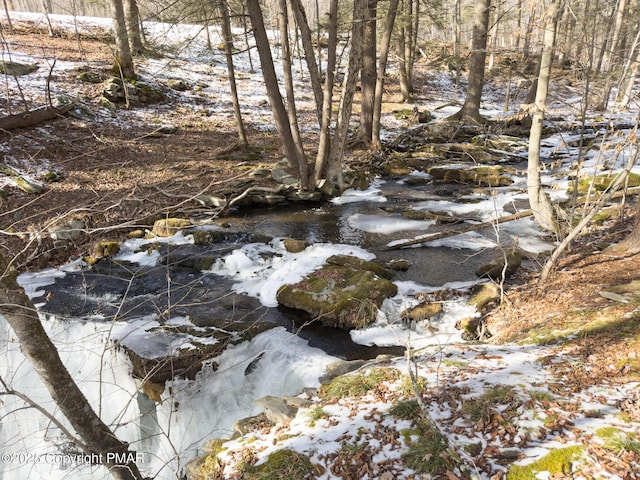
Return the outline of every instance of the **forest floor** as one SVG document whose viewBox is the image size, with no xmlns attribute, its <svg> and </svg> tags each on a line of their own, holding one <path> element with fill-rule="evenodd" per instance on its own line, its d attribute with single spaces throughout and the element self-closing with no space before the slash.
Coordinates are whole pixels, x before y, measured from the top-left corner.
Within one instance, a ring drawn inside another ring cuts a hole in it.
<svg viewBox="0 0 640 480">
<path fill-rule="evenodd" d="M 189 199 L 204 191 L 219 190 L 239 193 L 252 168 L 271 167 L 282 158 L 278 138 L 254 125 L 249 127 L 250 143 L 255 146 L 249 152 L 226 148 L 235 145 L 237 135 L 229 111 L 226 121 L 202 108 L 195 110 L 189 105 L 173 103 L 142 111 L 120 109 L 114 118 L 70 115 L 30 128 L 0 132 L 3 156 L 17 159 L 21 165 L 39 165 L 29 172 L 36 178 L 53 171 L 56 181 L 47 182 L 45 191 L 35 197 L 6 184 L 0 191 L 0 227 L 2 239 L 0 254 L 17 258 L 18 268 L 40 268 L 89 254 L 97 240 L 122 238 L 133 228 L 148 228 L 155 219 L 170 215 L 196 213 L 197 205 Z M 503 303 L 489 315 L 489 325 L 497 334 L 492 341 L 561 343 L 583 361 L 564 376 L 565 388 L 577 391 L 600 382 L 621 383 L 640 381 L 640 308 L 637 300 L 624 303 L 606 298 L 599 293 L 618 285 L 640 280 L 640 255 L 614 256 L 607 254 L 603 247 L 618 241 L 630 232 L 633 220 L 628 216 L 621 221 L 611 220 L 593 228 L 577 241 L 546 283 L 537 283 L 537 272 L 524 273 L 517 286 L 507 286 Z M 58 61 L 98 64 L 107 72 L 112 54 L 109 44 L 99 40 L 83 40 L 81 50 L 74 38 L 48 38 L 36 33 L 6 34 L 4 39 L 12 50 L 49 57 L 54 54 Z M 46 241 L 37 233 L 75 215 L 85 218 L 88 236 L 61 252 L 37 246 Z M 77 94 L 79 88 L 86 104 L 97 105 L 100 87 L 90 84 L 79 85 L 72 70 L 51 77 L 59 88 Z M 20 100 L 3 96 L 0 102 L 2 114 L 14 113 L 21 110 Z M 25 99 L 32 109 L 41 105 L 42 96 Z M 165 133 L 158 128 L 163 125 L 173 125 L 176 131 Z"/>
</svg>

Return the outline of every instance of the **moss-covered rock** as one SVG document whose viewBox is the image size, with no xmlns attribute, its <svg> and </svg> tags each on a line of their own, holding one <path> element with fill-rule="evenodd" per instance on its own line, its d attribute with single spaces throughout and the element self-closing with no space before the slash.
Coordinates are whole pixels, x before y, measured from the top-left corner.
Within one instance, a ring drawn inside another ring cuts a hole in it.
<svg viewBox="0 0 640 480">
<path fill-rule="evenodd" d="M 346 255 L 333 255 L 326 260 L 328 264 L 336 265 L 353 268 L 353 269 L 368 270 L 383 278 L 390 279 L 394 276 L 393 272 L 389 270 L 377 263 L 359 258 L 354 256 Z"/>
<path fill-rule="evenodd" d="M 537 461 L 524 465 L 512 465 L 507 474 L 507 480 L 537 480 L 537 473 L 560 474 L 571 474 L 572 463 L 579 459 L 584 453 L 584 447 L 580 445 L 576 445 L 554 450 Z"/>
<path fill-rule="evenodd" d="M 282 305 L 307 312 L 327 326 L 351 329 L 364 327 L 375 320 L 378 310 L 385 298 L 393 297 L 397 292 L 397 287 L 390 281 L 377 275 L 370 271 L 335 265 L 328 265 L 307 276 L 303 281 L 290 285 L 285 285 L 280 288 L 277 294 L 278 302 Z"/>
<path fill-rule="evenodd" d="M 607 174 L 603 175 L 599 175 L 594 178 L 584 178 L 578 181 L 577 188 L 579 194 L 586 194 L 591 189 L 600 192 L 609 188 L 615 181 L 618 175 L 612 174 Z M 628 187 L 640 187 L 640 174 L 633 173 L 629 173 L 628 180 Z M 573 192 L 575 188 L 573 184 L 569 184 L 568 192 Z"/>
<path fill-rule="evenodd" d="M 501 293 L 499 286 L 494 283 L 483 283 L 472 287 L 471 294 L 467 301 L 468 305 L 475 306 L 478 311 L 481 311 L 486 305 L 499 299 L 500 299 Z"/>
<path fill-rule="evenodd" d="M 169 237 L 174 235 L 180 231 L 190 226 L 191 224 L 189 220 L 181 218 L 168 218 L 166 219 L 157 220 L 154 224 L 152 231 L 153 234 L 159 237 Z"/>
<path fill-rule="evenodd" d="M 491 187 L 510 186 L 513 182 L 510 176 L 506 175 L 506 170 L 500 166 L 477 166 L 473 167 L 459 166 L 440 166 L 431 168 L 427 171 L 433 177 L 442 181 Z"/>
<path fill-rule="evenodd" d="M 502 253 L 488 263 L 480 266 L 476 272 L 477 277 L 487 277 L 497 281 L 501 281 L 503 277 L 507 278 L 515 273 L 520 266 L 522 261 L 522 255 L 520 251 L 515 248 L 507 252 Z"/>
<path fill-rule="evenodd" d="M 20 76 L 27 75 L 36 71 L 39 67 L 34 64 L 25 64 L 16 62 L 6 61 L 0 61 L 0 73 L 7 75 L 14 76 Z"/>
<path fill-rule="evenodd" d="M 94 250 L 94 254 L 98 257 L 103 257 L 112 256 L 118 253 L 120 249 L 120 244 L 116 241 L 101 241 L 96 244 L 96 246 Z"/>
<path fill-rule="evenodd" d="M 443 307 L 442 303 L 436 302 L 426 302 L 418 305 L 409 309 L 404 310 L 400 315 L 402 319 L 405 319 L 411 321 L 421 321 L 429 319 L 443 312 Z"/>
</svg>

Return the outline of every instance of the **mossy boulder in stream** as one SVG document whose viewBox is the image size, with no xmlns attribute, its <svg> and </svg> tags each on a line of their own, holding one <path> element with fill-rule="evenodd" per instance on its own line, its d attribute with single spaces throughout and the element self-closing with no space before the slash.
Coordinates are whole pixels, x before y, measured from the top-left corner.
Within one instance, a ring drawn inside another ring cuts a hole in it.
<svg viewBox="0 0 640 480">
<path fill-rule="evenodd" d="M 296 284 L 282 286 L 277 293 L 277 300 L 281 305 L 307 312 L 326 326 L 343 328 L 348 330 L 363 327 L 373 322 L 384 299 L 394 296 L 397 292 L 397 287 L 390 281 L 377 275 L 372 271 L 336 265 L 327 265 Z"/>
<path fill-rule="evenodd" d="M 480 166 L 470 167 L 458 165 L 459 166 L 442 166 L 429 168 L 428 172 L 431 176 L 438 180 L 450 182 L 476 185 L 481 186 L 494 187 L 507 186 L 511 185 L 513 181 L 502 166 Z"/>
</svg>

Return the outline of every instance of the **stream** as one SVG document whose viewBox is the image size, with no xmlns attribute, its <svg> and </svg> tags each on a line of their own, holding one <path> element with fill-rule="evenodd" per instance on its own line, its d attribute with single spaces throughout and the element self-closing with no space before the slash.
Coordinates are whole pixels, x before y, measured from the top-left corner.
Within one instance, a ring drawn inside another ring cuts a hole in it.
<svg viewBox="0 0 640 480">
<path fill-rule="evenodd" d="M 145 473 L 161 479 L 180 478 L 187 462 L 202 453 L 207 440 L 232 436 L 235 422 L 263 411 L 254 401 L 267 395 L 297 395 L 306 388 L 318 387 L 328 365 L 340 360 L 372 359 L 381 354 L 401 355 L 408 343 L 413 347 L 462 341 L 456 323 L 462 318 L 480 315 L 465 302 L 470 288 L 482 280 L 475 275 L 476 269 L 516 242 L 529 255 L 523 266 L 554 246 L 528 218 L 398 251 L 388 247 L 399 241 L 505 215 L 527 207 L 525 179 L 516 160 L 516 168 L 511 186 L 492 188 L 437 182 L 422 172 L 375 181 L 366 191 L 350 190 L 334 201 L 241 210 L 231 216 L 197 229 L 217 235 L 218 241 L 198 246 L 183 232 L 166 239 L 126 240 L 117 255 L 89 267 L 80 260 L 65 266 L 22 275 L 19 280 L 40 310 L 45 328 L 91 404 L 143 460 L 138 464 Z M 375 323 L 360 331 L 347 331 L 316 325 L 302 312 L 278 306 L 274 295 L 280 285 L 297 281 L 324 264 L 328 256 L 342 253 L 382 263 L 404 260 L 410 267 L 394 272 L 399 294 L 384 301 Z M 25 409 L 22 400 L 8 396 L 0 406 L 0 436 L 10 452 L 37 454 L 47 459 L 36 464 L 23 461 L 0 464 L 1 478 L 57 479 L 72 476 L 79 479 L 108 478 L 106 469 L 79 461 L 62 433 L 42 416 Z M 53 412 L 56 408 L 22 354 L 4 320 L 0 324 L 0 345 L 6 345 L 0 372 L 15 388 Z M 434 318 L 407 325 L 400 320 L 400 312 L 420 303 L 416 296 L 442 292 L 443 312 Z M 308 246 L 300 252 L 288 252 L 284 246 L 284 238 L 303 240 Z M 446 222 L 437 222 L 437 215 L 450 215 Z M 417 220 L 415 212 L 430 213 Z"/>
</svg>

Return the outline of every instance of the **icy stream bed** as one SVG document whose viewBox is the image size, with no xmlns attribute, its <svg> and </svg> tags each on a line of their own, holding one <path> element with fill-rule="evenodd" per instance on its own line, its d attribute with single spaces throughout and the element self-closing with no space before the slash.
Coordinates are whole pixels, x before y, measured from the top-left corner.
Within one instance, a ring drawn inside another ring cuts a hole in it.
<svg viewBox="0 0 640 480">
<path fill-rule="evenodd" d="M 120 344 L 149 357 L 162 357 L 190 344 L 203 342 L 201 333 L 217 327 L 200 323 L 197 311 L 190 319 L 188 308 L 181 308 L 177 298 L 162 304 L 148 296 L 151 309 L 126 304 L 126 297 L 136 289 L 144 291 L 131 280 L 116 289 L 121 276 L 93 278 L 84 273 L 87 267 L 78 261 L 64 267 L 23 275 L 19 279 L 29 295 L 38 303 L 66 290 L 57 290 L 51 285 L 66 285 L 68 296 L 72 285 L 64 282 L 73 276 L 84 275 L 79 295 L 65 306 L 67 315 L 43 313 L 43 322 L 63 360 L 94 408 L 119 436 L 131 444 L 131 449 L 140 454 L 139 465 L 146 474 L 162 479 L 177 478 L 187 462 L 199 454 L 207 440 L 230 437 L 235 421 L 262 411 L 254 400 L 267 395 L 295 395 L 308 387 L 316 387 L 327 366 L 340 358 L 314 347 L 293 328 L 278 325 L 228 349 L 206 363 L 194 379 L 177 378 L 166 382 L 158 404 L 141 391 L 141 380 L 131 377 L 131 365 Z M 239 243 L 235 248 L 226 248 L 209 270 L 203 271 L 197 285 L 219 285 L 225 290 L 255 298 L 268 311 L 277 307 L 275 293 L 280 285 L 294 282 L 321 266 L 332 254 L 345 254 L 382 261 L 401 257 L 413 264 L 410 270 L 397 276 L 398 295 L 383 304 L 376 323 L 364 330 L 350 332 L 353 344 L 388 346 L 447 344 L 460 342 L 460 331 L 454 327 L 459 318 L 477 316 L 477 312 L 465 303 L 464 291 L 479 281 L 473 273 L 478 264 L 491 256 L 500 242 L 508 246 L 516 236 L 536 251 L 550 248 L 527 219 L 510 226 L 500 239 L 488 232 L 455 237 L 426 248 L 390 252 L 385 248 L 391 242 L 425 233 L 435 222 L 408 220 L 377 208 L 384 203 L 412 195 L 396 182 L 377 182 L 368 191 L 350 191 L 332 204 L 299 211 L 263 213 L 237 222 L 237 227 L 276 237 L 270 242 Z M 6 396 L 0 406 L 2 421 L 0 432 L 8 462 L 0 463 L 2 478 L 54 479 L 67 477 L 92 479 L 109 477 L 103 468 L 85 463 L 53 423 L 16 397 Z M 0 321 L 0 373 L 5 381 L 57 417 L 56 409 L 29 363 L 24 359 L 8 325 Z M 517 189 L 504 189 L 488 199 L 457 204 L 434 196 L 421 198 L 417 189 L 412 193 L 415 206 L 472 216 L 480 220 L 497 213 L 516 200 Z M 461 295 L 445 302 L 443 312 L 437 319 L 408 326 L 400 322 L 400 311 L 417 304 L 416 294 L 446 289 L 460 290 Z M 116 259 L 130 261 L 147 268 L 161 267 L 158 253 L 144 251 L 144 241 L 127 241 Z M 286 252 L 280 236 L 305 239 L 311 245 L 299 253 Z M 168 246 L 191 245 L 193 238 L 179 234 L 167 240 Z M 115 281 L 108 294 L 94 294 L 91 284 Z M 176 274 L 171 278 L 177 285 L 186 279 Z M 317 343 L 325 346 L 332 341 L 326 337 Z M 169 274 L 161 273 L 159 282 Z"/>
</svg>

